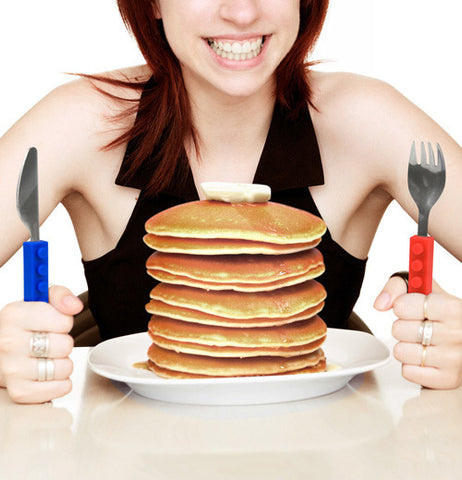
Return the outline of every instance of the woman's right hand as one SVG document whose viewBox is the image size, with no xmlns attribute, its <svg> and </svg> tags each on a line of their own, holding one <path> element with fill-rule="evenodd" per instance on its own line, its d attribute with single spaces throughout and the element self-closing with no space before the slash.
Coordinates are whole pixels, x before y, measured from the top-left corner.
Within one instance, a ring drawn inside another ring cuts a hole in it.
<svg viewBox="0 0 462 480">
<path fill-rule="evenodd" d="M 79 298 L 75 296 L 65 287 L 54 286 L 49 289 L 49 303 L 41 302 L 15 302 L 7 305 L 0 312 L 0 386 L 6 387 L 11 398 L 18 403 L 42 403 L 65 395 L 71 391 L 72 386 L 70 378 L 73 368 L 73 364 L 69 357 L 74 345 L 73 338 L 68 334 L 73 327 L 73 316 L 82 311 L 83 305 Z M 54 380 L 48 381 L 38 381 L 39 359 L 32 356 L 30 349 L 31 337 L 34 332 L 45 332 L 48 336 L 48 350 L 47 357 L 54 362 Z"/>
</svg>

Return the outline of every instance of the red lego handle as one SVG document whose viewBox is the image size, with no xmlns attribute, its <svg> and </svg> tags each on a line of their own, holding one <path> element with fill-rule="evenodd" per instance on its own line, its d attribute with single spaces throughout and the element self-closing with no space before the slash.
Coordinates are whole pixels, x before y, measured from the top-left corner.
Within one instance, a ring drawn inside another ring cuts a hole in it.
<svg viewBox="0 0 462 480">
<path fill-rule="evenodd" d="M 433 262 L 433 255 L 434 239 L 430 236 L 426 237 L 415 235 L 410 238 L 409 272 L 409 293 L 421 293 L 428 295 L 432 290 Z"/>
</svg>

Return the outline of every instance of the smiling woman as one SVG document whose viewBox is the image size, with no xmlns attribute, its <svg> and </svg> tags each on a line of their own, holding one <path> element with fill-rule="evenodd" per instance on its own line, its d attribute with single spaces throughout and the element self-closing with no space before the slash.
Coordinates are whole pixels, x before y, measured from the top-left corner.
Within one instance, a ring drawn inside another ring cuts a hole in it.
<svg viewBox="0 0 462 480">
<path fill-rule="evenodd" d="M 410 217 L 416 219 L 416 208 L 407 190 L 406 175 L 410 147 L 414 139 L 442 145 L 448 173 L 445 189 L 430 216 L 429 231 L 452 256 L 452 265 L 460 269 L 462 224 L 454 222 L 462 208 L 462 148 L 441 126 L 385 82 L 358 75 L 326 71 L 330 65 L 315 66 L 314 48 L 327 14 L 327 0 L 118 0 L 121 17 L 138 44 L 142 66 L 115 70 L 111 62 L 124 63 L 119 57 L 118 33 L 101 37 L 101 29 L 122 28 L 121 21 L 106 23 L 105 14 L 88 16 L 97 7 L 83 1 L 74 10 L 66 25 L 42 25 L 34 37 L 46 30 L 54 33 L 37 51 L 30 39 L 24 48 L 15 42 L 29 69 L 18 67 L 13 84 L 8 76 L 0 76 L 2 99 L 27 97 L 30 88 L 38 88 L 41 76 L 36 73 L 32 79 L 27 70 L 110 71 L 97 75 L 87 75 L 53 89 L 0 138 L 0 201 L 4 207 L 0 227 L 0 263 L 5 263 L 28 237 L 15 212 L 15 183 L 26 151 L 32 144 L 39 150 L 40 210 L 42 223 L 62 203 L 71 217 L 86 274 L 92 311 L 103 339 L 146 330 L 149 319 L 145 309 L 152 283 L 144 267 L 150 251 L 142 242 L 146 219 L 174 205 L 205 198 L 200 186 L 205 181 L 266 184 L 272 188 L 272 201 L 310 212 L 323 219 L 328 229 L 319 246 L 326 268 L 320 280 L 328 293 L 322 317 L 330 327 L 345 327 L 362 285 L 367 257 L 380 245 L 375 257 L 390 258 L 390 242 L 401 239 L 394 251 L 405 252 L 397 270 L 406 264 L 407 235 L 398 233 L 396 223 L 386 223 L 381 239 L 370 249 L 382 216 L 394 199 Z M 50 303 L 18 302 L 6 305 L 0 312 L 0 383 L 19 402 L 42 402 L 69 392 L 69 357 L 72 341 L 67 333 L 82 305 L 65 287 L 50 288 Z M 393 259 L 374 273 L 374 293 L 366 296 L 370 306 L 381 284 L 386 283 L 374 306 L 380 311 L 394 312 L 398 318 L 392 331 L 398 340 L 395 357 L 403 363 L 403 375 L 410 380 L 432 388 L 454 388 L 462 383 L 462 300 L 435 286 L 432 295 L 407 294 L 402 279 L 387 280 Z M 363 73 L 384 72 L 382 57 L 414 78 L 409 93 L 423 74 L 420 62 L 413 63 L 416 45 L 403 57 L 393 43 L 400 30 L 408 32 L 411 21 L 397 16 L 404 8 L 401 3 L 385 2 L 392 15 L 380 36 L 380 19 L 390 13 L 380 1 L 354 0 L 332 5 L 321 45 L 325 49 L 327 36 L 345 55 L 369 61 Z M 45 383 L 33 351 L 28 351 L 32 332 L 39 329 L 48 343 L 55 381 Z M 433 322 L 433 343 L 422 345 L 419 335 L 424 317 Z M 74 63 L 69 36 L 80 40 L 72 46 L 96 63 Z M 428 7 L 428 28 L 439 14 L 448 31 L 452 18 Z M 461 100 L 456 85 L 446 101 L 453 108 Z M 437 98 L 450 89 L 426 87 Z M 422 34 L 422 18 L 413 34 L 428 37 L 429 28 Z M 49 57 L 63 61 L 58 68 L 48 65 Z M 450 74 L 438 71 L 439 84 Z M 30 3 L 30 18 L 34 17 L 35 1 Z M 428 4 L 415 0 L 420 12 Z M 35 31 L 33 22 L 21 31 Z M 449 281 L 445 270 L 437 276 Z M 421 54 L 426 60 L 431 46 Z M 397 30 L 391 38 L 389 25 Z"/>
<path fill-rule="evenodd" d="M 296 113 L 310 98 L 311 91 L 306 74 L 306 57 L 313 48 L 320 33 L 327 12 L 328 0 L 312 2 L 308 1 L 271 0 L 262 8 L 258 2 L 245 10 L 228 2 L 175 0 L 159 1 L 157 9 L 150 0 L 118 0 L 118 5 L 126 26 L 133 34 L 156 83 L 156 88 L 146 91 L 143 104 L 134 106 L 139 119 L 131 129 L 112 142 L 109 146 L 115 146 L 133 138 L 141 139 L 131 157 L 130 165 L 123 177 L 128 181 L 140 167 L 144 159 L 150 157 L 159 158 L 158 171 L 151 177 L 150 192 L 165 188 L 172 180 L 178 167 L 184 169 L 188 161 L 183 153 L 185 139 L 193 139 L 194 147 L 198 152 L 200 140 L 192 123 L 190 104 L 204 85 L 209 95 L 213 95 L 212 90 L 224 92 L 224 96 L 248 96 L 260 90 L 261 95 L 271 95 L 275 88 L 278 101 Z M 117 85 L 140 90 L 146 82 L 129 82 L 99 77 L 92 77 Z M 247 49 L 252 58 L 241 59 L 242 51 Z M 133 109 L 122 113 L 121 117 L 133 114 Z M 267 54 L 265 43 L 273 46 Z M 210 46 L 211 55 L 204 49 L 204 45 Z M 271 79 L 276 69 L 276 85 Z M 158 120 L 154 123 L 150 121 L 153 116 Z M 270 57 L 263 63 L 265 54 Z"/>
</svg>

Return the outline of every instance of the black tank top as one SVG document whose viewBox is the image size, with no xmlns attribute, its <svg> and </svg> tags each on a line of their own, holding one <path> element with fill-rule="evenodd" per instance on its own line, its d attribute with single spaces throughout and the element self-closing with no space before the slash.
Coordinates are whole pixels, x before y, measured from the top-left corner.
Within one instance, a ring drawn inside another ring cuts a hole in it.
<svg viewBox="0 0 462 480">
<path fill-rule="evenodd" d="M 136 204 L 125 230 L 115 248 L 97 259 L 83 262 L 89 295 L 89 306 L 99 327 L 102 340 L 124 335 L 145 331 L 150 317 L 145 308 L 151 289 L 158 283 L 146 273 L 146 260 L 152 252 L 142 240 L 145 233 L 144 224 L 152 215 L 175 205 L 199 199 L 190 169 L 186 173 L 185 185 L 180 191 L 173 186 L 151 197 L 145 192 L 147 172 L 152 172 L 152 162 L 148 158 L 130 181 L 124 180 L 129 160 L 129 154 L 136 146 L 135 141 L 130 141 L 116 181 L 120 185 L 133 187 L 141 190 Z M 282 107 L 276 105 L 266 141 L 254 179 L 254 183 L 270 185 L 272 193 L 271 200 L 311 212 L 316 215 L 321 216 L 307 187 L 324 184 L 321 159 L 313 125 L 307 107 L 296 120 L 291 120 Z M 328 229 L 318 248 L 323 253 L 326 270 L 317 280 L 324 285 L 327 292 L 326 304 L 320 315 L 329 327 L 346 328 L 348 318 L 359 295 L 364 276 L 366 261 L 355 258 L 334 241 Z M 153 87 L 151 80 L 145 88 Z"/>
</svg>

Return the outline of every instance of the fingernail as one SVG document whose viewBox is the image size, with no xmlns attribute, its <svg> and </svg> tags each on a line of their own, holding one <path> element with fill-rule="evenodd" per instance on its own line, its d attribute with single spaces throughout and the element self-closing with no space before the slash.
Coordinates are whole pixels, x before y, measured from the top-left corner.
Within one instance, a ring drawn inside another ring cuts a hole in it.
<svg viewBox="0 0 462 480">
<path fill-rule="evenodd" d="M 379 294 L 374 303 L 374 307 L 378 310 L 384 310 L 388 309 L 391 305 L 391 296 L 387 292 L 383 292 Z"/>
</svg>

